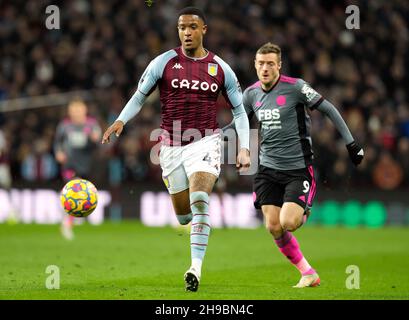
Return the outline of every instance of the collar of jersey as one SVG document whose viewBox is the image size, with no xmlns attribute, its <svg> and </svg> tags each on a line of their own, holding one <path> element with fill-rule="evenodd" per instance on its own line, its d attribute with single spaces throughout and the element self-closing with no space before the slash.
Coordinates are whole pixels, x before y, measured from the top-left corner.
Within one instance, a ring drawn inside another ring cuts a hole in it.
<svg viewBox="0 0 409 320">
<path fill-rule="evenodd" d="M 198 58 L 194 58 L 187 56 L 184 52 L 182 47 L 180 47 L 180 50 L 183 56 L 188 59 L 195 61 L 198 61 L 206 59 L 209 55 L 210 52 L 206 49 L 204 48 L 205 52 L 206 50 L 206 55 L 203 57 Z"/>
<path fill-rule="evenodd" d="M 260 87 L 264 93 L 270 93 L 277 85 L 280 81 L 281 77 L 281 74 L 280 74 L 275 84 L 268 90 L 267 91 L 262 88 L 262 86 L 260 86 Z"/>
</svg>

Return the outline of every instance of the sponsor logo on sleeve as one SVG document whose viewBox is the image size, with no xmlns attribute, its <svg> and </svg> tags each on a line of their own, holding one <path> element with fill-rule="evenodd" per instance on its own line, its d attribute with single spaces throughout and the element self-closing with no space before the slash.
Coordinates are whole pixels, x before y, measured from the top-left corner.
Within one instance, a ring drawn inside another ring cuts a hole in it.
<svg viewBox="0 0 409 320">
<path fill-rule="evenodd" d="M 237 88 L 240 93 L 242 92 L 241 86 L 238 80 L 237 79 L 236 77 L 236 82 Z"/>
<path fill-rule="evenodd" d="M 307 84 L 304 84 L 301 90 L 301 93 L 305 95 L 307 100 L 307 102 L 311 102 L 318 94 L 316 91 Z"/>
</svg>

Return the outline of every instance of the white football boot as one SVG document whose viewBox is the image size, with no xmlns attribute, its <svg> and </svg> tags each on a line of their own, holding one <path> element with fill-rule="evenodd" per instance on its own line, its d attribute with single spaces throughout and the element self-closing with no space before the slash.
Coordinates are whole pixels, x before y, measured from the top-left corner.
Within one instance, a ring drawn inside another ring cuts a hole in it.
<svg viewBox="0 0 409 320">
<path fill-rule="evenodd" d="M 297 285 L 293 286 L 293 288 L 300 288 L 311 287 L 315 287 L 320 285 L 320 279 L 318 274 L 316 273 L 308 275 L 303 275 Z"/>
</svg>

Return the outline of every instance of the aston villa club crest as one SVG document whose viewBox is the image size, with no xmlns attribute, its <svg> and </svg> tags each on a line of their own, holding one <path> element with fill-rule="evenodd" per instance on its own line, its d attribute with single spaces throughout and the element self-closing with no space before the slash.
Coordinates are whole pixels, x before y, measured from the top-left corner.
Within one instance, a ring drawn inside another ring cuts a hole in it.
<svg viewBox="0 0 409 320">
<path fill-rule="evenodd" d="M 165 177 L 162 177 L 164 183 L 167 188 L 169 189 L 170 185 L 169 183 L 169 179 L 168 176 L 163 176 Z"/>
<path fill-rule="evenodd" d="M 208 66 L 208 74 L 212 76 L 216 76 L 217 74 L 218 69 L 218 65 L 213 63 L 209 63 Z"/>
</svg>

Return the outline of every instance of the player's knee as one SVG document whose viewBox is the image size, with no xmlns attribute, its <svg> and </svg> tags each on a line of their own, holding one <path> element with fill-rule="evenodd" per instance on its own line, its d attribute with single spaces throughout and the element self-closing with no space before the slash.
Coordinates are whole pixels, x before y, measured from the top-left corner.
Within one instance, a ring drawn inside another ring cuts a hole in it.
<svg viewBox="0 0 409 320">
<path fill-rule="evenodd" d="M 280 223 L 283 229 L 292 232 L 290 231 L 295 231 L 300 225 L 301 220 L 297 217 L 282 217 L 284 218 L 280 218 Z"/>
<path fill-rule="evenodd" d="M 278 238 L 281 237 L 283 231 L 282 227 L 280 223 L 268 223 L 267 221 L 266 226 L 266 228 L 269 233 L 273 235 L 274 238 Z"/>
<path fill-rule="evenodd" d="M 178 220 L 181 225 L 186 225 L 191 221 L 193 216 L 192 217 L 192 213 L 190 213 L 186 215 L 176 215 L 176 216 Z"/>
</svg>

